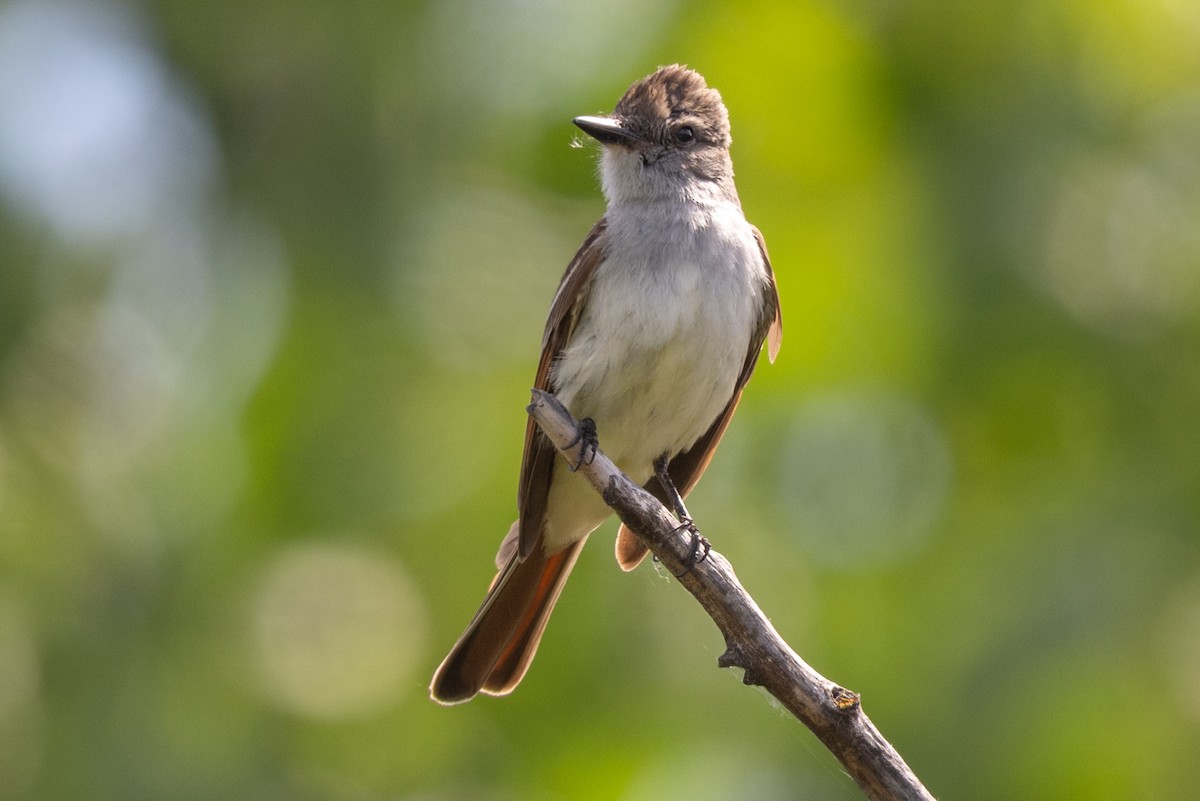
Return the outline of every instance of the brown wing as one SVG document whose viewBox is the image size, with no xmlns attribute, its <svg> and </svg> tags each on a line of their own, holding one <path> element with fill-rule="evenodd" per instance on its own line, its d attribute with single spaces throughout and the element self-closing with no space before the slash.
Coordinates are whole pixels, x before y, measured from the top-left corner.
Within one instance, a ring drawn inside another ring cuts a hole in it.
<svg viewBox="0 0 1200 801">
<path fill-rule="evenodd" d="M 775 278 L 763 236 L 757 227 L 751 226 L 767 273 L 769 294 L 759 322 L 760 330 L 765 318 L 770 320 L 766 335 L 769 362 L 774 363 L 780 349 L 782 340 L 782 329 L 781 308 Z M 756 332 L 756 341 L 752 341 L 749 368 L 744 373 L 743 386 L 752 371 L 761 343 Z"/>
<path fill-rule="evenodd" d="M 769 361 L 774 362 L 781 344 L 782 328 L 780 305 L 774 276 L 764 240 L 758 229 L 753 230 L 766 270 L 768 284 L 764 288 L 764 300 L 756 326 L 750 341 L 744 365 L 737 379 L 731 399 L 710 427 L 688 450 L 672 459 L 668 468 L 672 481 L 683 496 L 687 495 L 699 480 L 713 457 L 716 448 L 732 418 L 744 388 L 753 372 L 763 344 L 766 340 Z M 617 559 L 622 569 L 631 570 L 646 556 L 646 547 L 622 524 L 616 546 Z M 651 478 L 645 488 L 669 506 L 669 502 L 657 478 Z"/>
<path fill-rule="evenodd" d="M 534 388 L 554 392 L 550 382 L 551 369 L 555 359 L 567 344 L 583 310 L 588 285 L 604 255 L 597 241 L 606 228 L 606 220 L 602 217 L 590 232 L 568 266 L 552 303 L 543 338 L 541 354 L 535 379 Z M 550 486 L 556 451 L 530 417 L 527 425 L 518 494 L 517 548 L 522 559 L 532 551 L 539 536 Z"/>
</svg>

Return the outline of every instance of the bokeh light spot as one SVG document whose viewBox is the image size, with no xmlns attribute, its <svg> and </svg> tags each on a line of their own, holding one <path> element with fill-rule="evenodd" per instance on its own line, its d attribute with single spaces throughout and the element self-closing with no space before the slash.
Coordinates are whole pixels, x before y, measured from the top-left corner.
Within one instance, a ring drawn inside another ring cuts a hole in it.
<svg viewBox="0 0 1200 801">
<path fill-rule="evenodd" d="M 352 546 L 314 543 L 289 547 L 275 556 L 260 578 L 250 609 L 253 652 L 264 694 L 277 706 L 300 716 L 329 720 L 363 716 L 385 711 L 397 703 L 399 690 L 406 683 L 423 651 L 425 619 L 418 595 L 398 563 L 384 555 Z"/>
<path fill-rule="evenodd" d="M 1068 180 L 1053 213 L 1045 263 L 1034 276 L 1057 302 L 1083 323 L 1112 332 L 1137 333 L 1190 312 L 1200 291 L 1200 231 L 1196 224 L 1200 210 L 1200 195 L 1143 165 L 1101 161 L 1085 164 Z"/>
<path fill-rule="evenodd" d="M 216 149 L 200 112 L 170 79 L 161 60 L 143 44 L 135 17 L 124 9 L 106 3 L 18 2 L 0 10 L 0 143 L 0 195 L 33 218 L 46 220 L 63 240 L 93 244 L 146 232 L 167 205 L 203 195 L 213 172 Z"/>
<path fill-rule="evenodd" d="M 900 558 L 916 549 L 929 535 L 947 496 L 951 477 L 951 455 L 940 429 L 920 407 L 896 396 L 838 395 L 810 400 L 798 412 L 782 449 L 779 484 L 781 504 L 793 521 L 797 536 L 812 555 L 827 565 L 843 567 L 873 566 Z"/>
<path fill-rule="evenodd" d="M 513 190 L 464 180 L 461 188 L 438 193 L 416 214 L 402 245 L 396 291 L 396 302 L 433 359 L 452 367 L 484 371 L 517 364 L 533 364 L 544 317 L 559 276 L 586 232 L 586 224 L 568 228 L 559 217 L 540 209 L 535 201 Z"/>
</svg>

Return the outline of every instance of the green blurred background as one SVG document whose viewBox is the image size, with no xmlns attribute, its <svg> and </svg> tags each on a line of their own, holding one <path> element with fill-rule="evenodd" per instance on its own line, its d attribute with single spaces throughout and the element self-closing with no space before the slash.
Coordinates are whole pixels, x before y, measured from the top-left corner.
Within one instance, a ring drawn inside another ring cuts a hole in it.
<svg viewBox="0 0 1200 801">
<path fill-rule="evenodd" d="M 1183 799 L 1200 783 L 1200 143 L 1200 6 L 1191 0 L 756 1 L 730 6 L 699 0 L 350 2 L 17 0 L 0 5 L 0 798 L 59 799 L 855 799 L 859 793 L 807 731 L 715 663 L 722 640 L 686 593 L 648 564 L 629 576 L 614 568 L 609 524 L 583 556 L 530 674 L 514 696 L 440 709 L 425 697 L 428 678 L 483 596 L 495 547 L 512 520 L 524 416 L 544 314 L 563 267 L 602 208 L 591 146 L 575 150 L 571 116 L 609 110 L 629 83 L 663 63 L 688 62 L 720 89 L 730 109 L 742 202 L 771 244 L 786 329 L 780 361 L 762 365 L 691 509 L 784 635 L 820 672 L 863 694 L 865 708 L 935 794 L 947 798 Z"/>
</svg>

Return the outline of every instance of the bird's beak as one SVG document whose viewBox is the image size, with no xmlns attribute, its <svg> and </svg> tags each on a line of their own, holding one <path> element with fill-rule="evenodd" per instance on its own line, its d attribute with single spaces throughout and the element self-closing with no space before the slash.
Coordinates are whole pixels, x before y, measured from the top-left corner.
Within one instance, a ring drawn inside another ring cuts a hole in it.
<svg viewBox="0 0 1200 801">
<path fill-rule="evenodd" d="M 642 139 L 628 129 L 617 119 L 607 117 L 581 116 L 574 118 L 573 123 L 589 135 L 605 145 L 619 145 L 632 146 L 640 143 Z"/>
</svg>

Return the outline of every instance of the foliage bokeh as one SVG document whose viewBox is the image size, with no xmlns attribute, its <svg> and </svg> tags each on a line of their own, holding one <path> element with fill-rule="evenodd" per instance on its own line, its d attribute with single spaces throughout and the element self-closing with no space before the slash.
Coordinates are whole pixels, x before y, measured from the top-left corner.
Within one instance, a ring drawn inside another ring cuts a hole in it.
<svg viewBox="0 0 1200 801">
<path fill-rule="evenodd" d="M 761 366 L 691 510 L 785 636 L 822 673 L 862 693 L 867 711 L 939 797 L 1184 798 L 1200 780 L 1200 132 L 1200 10 L 1187 0 L 976 3 L 861 0 L 636 3 L 377 2 L 11 0 L 0 8 L 0 788 L 8 799 L 437 799 L 858 798 L 809 733 L 715 665 L 720 638 L 687 596 L 648 565 L 626 577 L 611 562 L 611 524 L 585 550 L 531 673 L 514 697 L 443 710 L 425 697 L 429 675 L 483 596 L 495 547 L 511 520 L 526 401 L 545 309 L 567 259 L 602 208 L 590 148 L 574 149 L 570 117 L 609 109 L 627 84 L 662 63 L 684 62 L 702 71 L 730 106 L 742 203 L 769 242 L 782 296 L 786 333 L 779 363 Z"/>
</svg>

